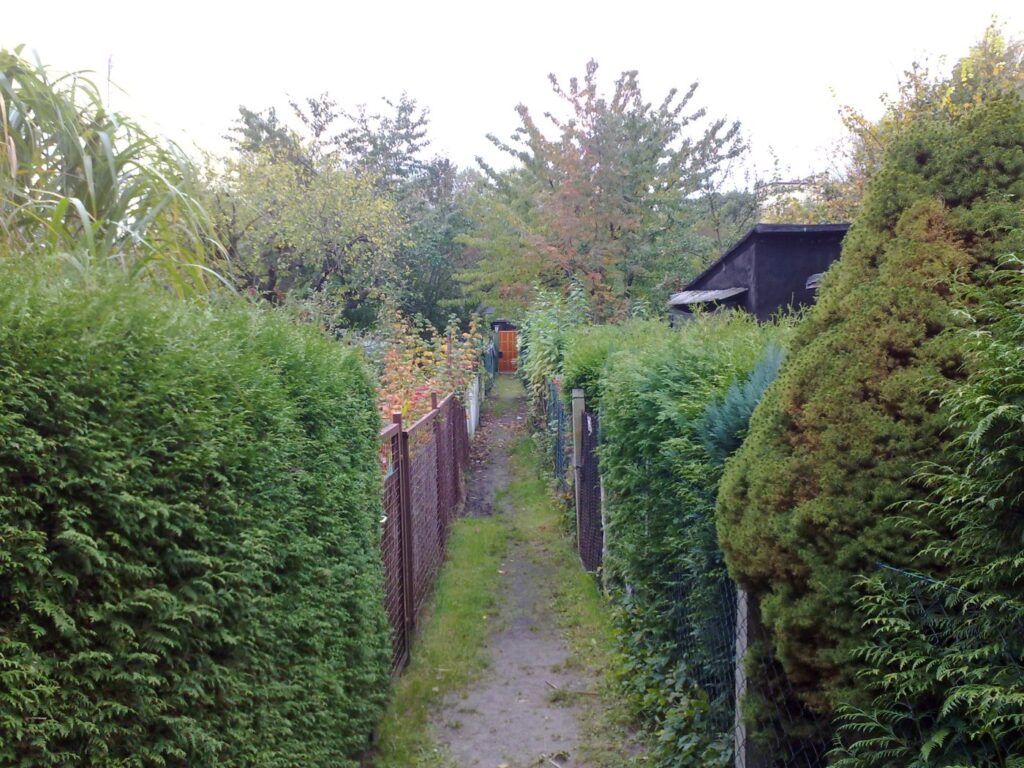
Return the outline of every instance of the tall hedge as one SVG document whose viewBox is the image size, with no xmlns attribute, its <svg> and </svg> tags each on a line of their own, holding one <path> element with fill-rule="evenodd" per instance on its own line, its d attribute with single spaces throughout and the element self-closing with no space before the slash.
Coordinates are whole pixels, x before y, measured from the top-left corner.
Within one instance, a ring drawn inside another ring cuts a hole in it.
<svg viewBox="0 0 1024 768">
<path fill-rule="evenodd" d="M 606 498 L 606 578 L 618 607 L 622 683 L 634 709 L 651 724 L 658 737 L 657 764 L 667 766 L 731 765 L 734 679 L 733 672 L 735 603 L 714 529 L 715 488 L 722 468 L 706 444 L 708 418 L 718 421 L 718 407 L 733 385 L 747 378 L 768 343 L 784 334 L 781 327 L 759 325 L 747 315 L 706 317 L 660 336 L 659 343 L 622 348 L 608 359 L 601 381 L 601 472 Z"/>
<path fill-rule="evenodd" d="M 634 319 L 622 324 L 588 325 L 577 325 L 566 332 L 561 370 L 563 395 L 568 402 L 574 388 L 583 390 L 588 410 L 599 410 L 602 391 L 604 368 L 609 357 L 619 350 L 637 350 L 642 347 L 663 344 L 672 330 L 663 322 Z"/>
<path fill-rule="evenodd" d="M 892 764 L 936 768 L 960 765 L 991 767 L 1024 764 L 1024 554 L 1024 350 L 1024 259 L 1008 252 L 993 273 L 967 291 L 971 324 L 953 330 L 971 363 L 971 376 L 944 397 L 942 412 L 958 432 L 947 461 L 923 466 L 921 476 L 930 492 L 907 506 L 907 533 L 932 542 L 928 553 L 937 565 L 928 574 L 881 569 L 863 582 L 864 596 L 857 603 L 872 637 L 856 654 L 858 670 L 872 697 L 867 705 L 843 710 L 837 765 L 846 768 L 883 768 Z"/>
<path fill-rule="evenodd" d="M 64 279 L 56 262 L 32 267 L 5 262 L 0 271 L 0 764 L 14 766 L 350 766 L 367 743 L 386 696 L 389 652 L 378 547 L 380 480 L 374 389 L 358 357 L 312 330 L 243 306 L 190 304 L 158 290 L 104 274 Z"/>
<path fill-rule="evenodd" d="M 892 507 L 917 493 L 916 464 L 941 457 L 948 441 L 947 419 L 937 408 L 942 395 L 963 373 L 960 341 L 942 331 L 958 323 L 949 285 L 955 273 L 968 282 L 1000 252 L 1021 246 L 1021 201 L 1024 197 L 1024 105 L 1009 96 L 978 107 L 959 120 L 924 120 L 892 142 L 836 265 L 825 275 L 818 303 L 798 330 L 780 375 L 754 414 L 748 439 L 727 467 L 718 495 L 718 530 L 730 571 L 759 601 L 775 653 L 805 701 L 820 712 L 831 711 L 836 702 L 856 694 L 858 685 L 849 662 L 852 651 L 866 639 L 855 609 L 854 579 L 882 561 L 903 567 L 924 565 L 923 544 L 896 525 Z"/>
</svg>

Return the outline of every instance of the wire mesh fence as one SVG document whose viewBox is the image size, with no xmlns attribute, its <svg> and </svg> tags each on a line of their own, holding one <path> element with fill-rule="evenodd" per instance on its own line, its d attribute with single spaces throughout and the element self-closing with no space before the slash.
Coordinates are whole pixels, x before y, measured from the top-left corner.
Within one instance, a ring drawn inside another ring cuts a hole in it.
<svg viewBox="0 0 1024 768">
<path fill-rule="evenodd" d="M 577 546 L 582 563 L 588 571 L 595 572 L 601 567 L 603 559 L 604 536 L 602 514 L 602 497 L 598 450 L 600 442 L 600 419 L 596 412 L 584 411 L 581 420 L 580 452 L 576 474 L 577 536 Z"/>
<path fill-rule="evenodd" d="M 762 625 L 757 607 L 731 580 L 718 553 L 700 573 L 682 574 L 674 581 L 669 620 L 676 640 L 669 652 L 675 679 L 701 713 L 690 726 L 702 730 L 701 741 L 712 746 L 719 759 L 738 768 L 824 768 L 832 725 L 806 708 L 773 654 L 769 636 Z M 598 572 L 603 564 L 605 539 L 600 461 L 600 414 L 587 410 L 580 395 L 579 413 L 556 407 L 565 400 L 554 386 L 548 385 L 548 427 L 557 446 L 560 426 L 564 431 L 564 455 L 567 462 L 575 457 L 575 472 L 569 473 L 575 485 L 576 539 L 581 562 L 588 571 Z M 557 450 L 554 457 L 556 477 L 559 472 Z"/>
<path fill-rule="evenodd" d="M 464 498 L 463 473 L 468 462 L 469 440 L 465 407 L 453 394 L 435 403 L 431 411 L 406 429 L 400 417 L 381 432 L 381 455 L 384 474 L 382 536 L 382 556 L 385 573 L 385 605 L 392 629 L 394 670 L 402 669 L 408 659 L 412 633 L 416 619 L 428 597 L 445 554 L 448 531 Z"/>
<path fill-rule="evenodd" d="M 560 381 L 553 379 L 547 382 L 546 423 L 550 449 L 550 460 L 557 488 L 562 494 L 569 490 L 569 469 L 571 462 L 571 414 L 564 404 Z"/>
</svg>

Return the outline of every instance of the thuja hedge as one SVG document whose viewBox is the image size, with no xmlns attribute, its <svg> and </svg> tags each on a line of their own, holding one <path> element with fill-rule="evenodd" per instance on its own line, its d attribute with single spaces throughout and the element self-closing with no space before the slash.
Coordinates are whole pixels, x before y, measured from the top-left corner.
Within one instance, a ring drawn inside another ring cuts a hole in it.
<svg viewBox="0 0 1024 768">
<path fill-rule="evenodd" d="M 754 413 L 748 438 L 728 466 L 719 491 L 717 516 L 720 536 L 731 572 L 759 601 L 775 653 L 805 701 L 820 712 L 830 713 L 839 701 L 864 702 L 850 656 L 868 635 L 855 611 L 855 580 L 881 561 L 901 567 L 929 567 L 931 558 L 923 542 L 898 525 L 894 506 L 920 493 L 917 464 L 941 458 L 950 438 L 948 417 L 938 408 L 941 397 L 964 373 L 961 338 L 943 331 L 959 323 L 950 291 L 954 273 L 970 284 L 1000 253 L 1021 249 L 1021 201 L 1024 197 L 1024 107 L 1017 98 L 993 99 L 958 121 L 925 119 L 892 142 L 837 263 L 825 276 L 818 303 L 798 330 L 781 374 Z"/>
<path fill-rule="evenodd" d="M 1024 344 L 1024 262 L 1018 254 L 1007 253 L 994 270 L 965 292 L 971 323 L 953 330 L 972 366 L 968 379 L 945 395 L 942 411 L 958 434 L 945 462 L 922 466 L 921 477 L 929 492 L 904 507 L 907 534 L 931 542 L 928 553 L 936 566 L 923 574 L 882 569 L 864 581 L 859 608 L 872 636 L 857 652 L 855 663 L 872 699 L 866 706 L 845 708 L 841 719 L 837 766 L 844 768 L 881 768 L 892 765 L 914 765 L 923 768 L 957 765 L 993 767 L 1024 763 L 1024 604 L 1020 598 L 1024 574 Z"/>
<path fill-rule="evenodd" d="M 619 350 L 609 357 L 601 378 L 601 470 L 606 499 L 606 579 L 618 608 L 622 684 L 634 709 L 652 725 L 658 736 L 657 764 L 668 766 L 730 765 L 732 750 L 735 602 L 716 537 L 713 515 L 716 485 L 721 473 L 720 452 L 729 450 L 716 439 L 709 441 L 708 422 L 728 422 L 741 431 L 746 425 L 733 417 L 744 408 L 739 401 L 756 389 L 742 386 L 769 344 L 785 336 L 785 327 L 760 325 L 747 315 L 705 317 L 659 337 L 658 342 Z M 720 436 L 729 430 L 719 425 L 714 434 Z"/>
<path fill-rule="evenodd" d="M 0 269 L 0 763 L 12 766 L 346 766 L 364 749 L 385 700 L 389 654 L 378 547 L 380 479 L 374 390 L 359 358 L 314 331 L 237 304 L 191 304 L 118 276 L 60 277 L 57 263 L 34 267 L 6 262 Z"/>
<path fill-rule="evenodd" d="M 566 331 L 561 371 L 563 396 L 569 401 L 573 389 L 581 389 L 584 393 L 588 410 L 598 410 L 601 398 L 604 368 L 609 356 L 620 350 L 637 350 L 643 347 L 662 343 L 672 331 L 664 322 L 641 320 L 632 320 L 622 324 L 578 325 Z"/>
</svg>

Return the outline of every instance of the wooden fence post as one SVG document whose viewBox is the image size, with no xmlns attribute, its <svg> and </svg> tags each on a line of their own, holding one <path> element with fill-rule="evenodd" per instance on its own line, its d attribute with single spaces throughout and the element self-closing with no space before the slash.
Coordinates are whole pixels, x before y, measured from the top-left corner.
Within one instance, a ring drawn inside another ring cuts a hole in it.
<svg viewBox="0 0 1024 768">
<path fill-rule="evenodd" d="M 393 413 L 392 420 L 398 427 L 399 451 L 399 492 L 400 547 L 402 572 L 403 608 L 405 643 L 407 654 L 410 649 L 413 628 L 415 624 L 414 605 L 414 576 L 410 476 L 410 456 L 408 435 L 405 430 L 401 413 Z"/>
</svg>

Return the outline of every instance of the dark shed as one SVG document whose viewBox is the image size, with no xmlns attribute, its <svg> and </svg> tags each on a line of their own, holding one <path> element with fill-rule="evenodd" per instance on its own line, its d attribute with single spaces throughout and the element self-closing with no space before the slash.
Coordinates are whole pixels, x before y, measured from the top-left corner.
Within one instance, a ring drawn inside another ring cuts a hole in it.
<svg viewBox="0 0 1024 768">
<path fill-rule="evenodd" d="M 849 223 L 811 225 L 758 224 L 680 292 L 673 295 L 668 302 L 673 319 L 689 317 L 697 305 L 713 308 L 735 307 L 744 309 L 764 321 L 783 308 L 812 305 L 820 277 L 840 255 L 842 241 L 849 228 Z"/>
</svg>

